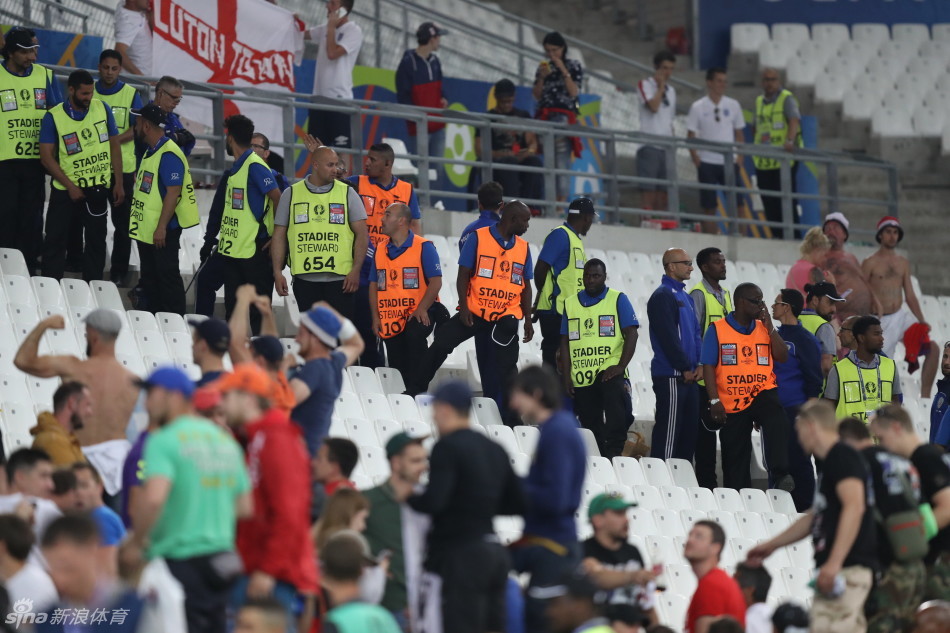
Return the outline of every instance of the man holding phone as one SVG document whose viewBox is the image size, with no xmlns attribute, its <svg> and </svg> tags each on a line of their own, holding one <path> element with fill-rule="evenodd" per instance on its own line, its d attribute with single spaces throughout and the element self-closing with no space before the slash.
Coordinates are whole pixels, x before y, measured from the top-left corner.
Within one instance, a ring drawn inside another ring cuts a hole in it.
<svg viewBox="0 0 950 633">
<path fill-rule="evenodd" d="M 709 398 L 711 418 L 724 425 L 720 432 L 724 487 L 738 489 L 751 487 L 750 465 L 752 452 L 751 435 L 753 427 L 762 430 L 766 462 L 775 488 L 792 491 L 795 483 L 788 471 L 787 436 L 789 427 L 779 399 L 773 362 L 787 362 L 789 354 L 788 347 L 773 324 L 759 287 L 750 283 L 742 283 L 733 291 L 734 311 L 711 325 L 704 336 L 701 358 L 705 386 Z"/>
</svg>

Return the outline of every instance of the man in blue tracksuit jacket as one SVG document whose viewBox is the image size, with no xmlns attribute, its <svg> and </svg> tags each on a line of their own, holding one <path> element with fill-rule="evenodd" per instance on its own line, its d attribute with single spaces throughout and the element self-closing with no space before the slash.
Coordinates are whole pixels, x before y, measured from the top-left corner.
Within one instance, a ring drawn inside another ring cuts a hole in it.
<svg viewBox="0 0 950 633">
<path fill-rule="evenodd" d="M 702 336 L 692 300 L 683 283 L 690 278 L 694 265 L 685 250 L 672 248 L 663 254 L 664 274 L 659 287 L 652 294 L 647 305 L 649 332 L 654 355 L 651 365 L 653 388 L 656 398 L 656 413 L 651 445 L 651 456 L 664 459 L 679 458 L 691 461 L 694 455 L 699 414 L 699 389 L 697 383 L 702 374 L 698 368 L 702 343 Z"/>
<path fill-rule="evenodd" d="M 778 329 L 780 336 L 787 344 L 789 351 L 788 360 L 783 363 L 776 361 L 774 365 L 780 403 L 784 409 L 789 424 L 788 441 L 788 469 L 796 485 L 791 494 L 797 510 L 803 513 L 813 504 L 815 489 L 815 473 L 810 456 L 805 453 L 799 442 L 793 426 L 801 406 L 810 399 L 820 397 L 823 389 L 824 378 L 821 364 L 822 348 L 819 339 L 803 327 L 798 318 L 804 307 L 804 298 L 798 290 L 783 288 L 772 306 L 772 317 L 781 324 Z M 769 487 L 774 487 L 774 482 L 770 480 Z"/>
<path fill-rule="evenodd" d="M 950 346 L 944 345 L 941 370 L 944 377 L 937 381 L 937 392 L 934 399 L 931 410 L 930 442 L 941 446 L 950 451 Z"/>
</svg>

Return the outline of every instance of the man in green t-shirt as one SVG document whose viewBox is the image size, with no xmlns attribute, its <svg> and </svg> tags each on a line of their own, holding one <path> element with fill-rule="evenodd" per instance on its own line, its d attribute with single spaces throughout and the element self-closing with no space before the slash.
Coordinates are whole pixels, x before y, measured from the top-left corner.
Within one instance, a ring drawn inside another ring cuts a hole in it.
<svg viewBox="0 0 950 633">
<path fill-rule="evenodd" d="M 194 413 L 191 401 L 194 385 L 184 372 L 176 368 L 164 367 L 154 371 L 141 385 L 147 392 L 146 409 L 159 428 L 149 436 L 144 450 L 145 480 L 132 511 L 133 530 L 124 557 L 130 563 L 146 548 L 147 558 L 164 558 L 172 575 L 182 584 L 185 596 L 185 613 L 190 633 L 225 633 L 226 606 L 231 586 L 241 571 L 241 562 L 235 550 L 235 532 L 237 520 L 251 515 L 252 507 L 249 479 L 241 449 L 226 431 Z"/>
<path fill-rule="evenodd" d="M 320 553 L 321 573 L 322 584 L 329 595 L 331 608 L 326 614 L 323 624 L 323 633 L 400 633 L 400 629 L 392 615 L 383 607 L 359 601 L 361 578 L 365 564 L 370 562 L 369 546 L 359 533 L 351 530 L 343 530 L 331 537 Z"/>
</svg>

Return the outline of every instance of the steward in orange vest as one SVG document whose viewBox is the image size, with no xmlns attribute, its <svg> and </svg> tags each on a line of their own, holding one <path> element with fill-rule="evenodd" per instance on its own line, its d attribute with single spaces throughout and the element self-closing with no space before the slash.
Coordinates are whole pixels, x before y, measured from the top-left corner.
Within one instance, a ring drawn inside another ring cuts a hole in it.
<svg viewBox="0 0 950 633">
<path fill-rule="evenodd" d="M 409 393 L 413 395 L 424 391 L 449 354 L 459 345 L 479 331 L 490 331 L 495 373 L 504 384 L 515 375 L 519 349 L 518 322 L 524 320 L 524 342 L 530 341 L 534 333 L 530 318 L 532 295 L 533 264 L 527 242 L 520 237 L 527 230 L 531 215 L 527 205 L 518 201 L 511 201 L 502 208 L 500 220 L 496 226 L 482 228 L 473 233 L 465 243 L 460 254 L 457 284 L 459 295 L 459 312 L 436 332 L 435 339 L 415 374 Z M 498 404 L 503 414 L 508 408 L 502 397 Z"/>
<path fill-rule="evenodd" d="M 394 203 L 383 212 L 381 225 L 383 238 L 378 242 L 373 260 L 374 266 L 369 275 L 369 300 L 373 334 L 385 341 L 389 366 L 398 369 L 405 379 L 427 351 L 427 339 L 436 321 L 447 320 L 448 314 L 437 298 L 442 285 L 442 273 L 438 255 L 432 242 L 415 234 L 410 230 L 411 210 L 405 203 Z"/>
<path fill-rule="evenodd" d="M 704 336 L 701 362 L 712 418 L 725 425 L 720 432 L 724 487 L 738 489 L 751 487 L 750 467 L 752 454 L 751 434 L 754 426 L 762 431 L 763 459 L 768 469 L 770 487 L 792 491 L 795 483 L 788 472 L 788 437 L 792 429 L 779 400 L 773 361 L 785 362 L 788 357 L 788 347 L 774 326 L 763 299 L 762 291 L 755 284 L 743 283 L 733 291 L 734 311 L 711 325 Z"/>
</svg>

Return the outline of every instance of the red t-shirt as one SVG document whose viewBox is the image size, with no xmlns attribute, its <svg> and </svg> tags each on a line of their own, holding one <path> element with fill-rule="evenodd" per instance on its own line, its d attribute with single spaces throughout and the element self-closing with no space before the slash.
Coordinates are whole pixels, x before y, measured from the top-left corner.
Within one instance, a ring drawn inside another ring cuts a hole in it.
<svg viewBox="0 0 950 633">
<path fill-rule="evenodd" d="M 740 589 L 736 581 L 721 569 L 715 568 L 700 579 L 687 611 L 685 633 L 692 633 L 696 622 L 700 617 L 709 616 L 731 616 L 744 626 L 745 620 L 746 604 Z"/>
</svg>

